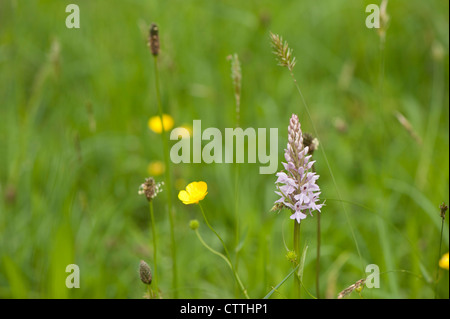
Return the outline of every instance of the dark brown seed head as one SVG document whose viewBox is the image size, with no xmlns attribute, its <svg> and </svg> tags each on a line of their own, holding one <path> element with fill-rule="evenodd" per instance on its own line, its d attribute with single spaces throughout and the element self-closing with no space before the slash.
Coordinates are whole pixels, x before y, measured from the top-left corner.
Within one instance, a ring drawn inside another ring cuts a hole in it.
<svg viewBox="0 0 450 319">
<path fill-rule="evenodd" d="M 144 183 L 140 185 L 138 193 L 140 195 L 145 195 L 148 201 L 150 201 L 158 195 L 162 190 L 162 188 L 163 182 L 159 183 L 155 182 L 154 178 L 150 177 L 146 178 Z"/>
<path fill-rule="evenodd" d="M 443 202 L 440 206 L 440 215 L 442 219 L 445 219 L 445 215 L 447 210 L 448 210 L 448 206 Z"/>
<path fill-rule="evenodd" d="M 160 49 L 159 34 L 159 30 L 158 26 L 154 23 L 152 23 L 149 33 L 149 42 L 150 50 L 153 56 L 158 56 Z"/>
<path fill-rule="evenodd" d="M 141 281 L 145 284 L 150 285 L 152 281 L 152 276 L 150 267 L 145 261 L 141 260 L 140 262 L 140 266 L 139 270 L 140 276 Z"/>
</svg>

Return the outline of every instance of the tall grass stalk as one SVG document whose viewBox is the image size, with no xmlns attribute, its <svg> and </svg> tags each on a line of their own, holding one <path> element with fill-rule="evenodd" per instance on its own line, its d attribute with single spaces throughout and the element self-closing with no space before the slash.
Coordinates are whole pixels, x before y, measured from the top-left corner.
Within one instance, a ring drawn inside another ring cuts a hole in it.
<svg viewBox="0 0 450 319">
<path fill-rule="evenodd" d="M 240 224 L 239 203 L 239 164 L 235 163 L 234 165 L 235 173 L 235 192 L 234 196 L 235 200 L 235 204 L 234 208 L 235 212 L 235 267 L 236 271 L 237 271 L 239 263 L 239 252 L 241 247 L 240 246 Z M 238 297 L 239 291 L 240 290 L 236 289 L 236 297 Z"/>
<path fill-rule="evenodd" d="M 385 86 L 386 52 L 386 36 L 390 18 L 387 11 L 388 0 L 382 0 L 380 7 L 380 27 L 377 31 L 379 38 L 379 60 L 378 83 L 374 83 L 374 87 L 378 84 L 377 101 L 378 122 L 381 129 L 377 131 L 381 141 L 380 145 L 387 145 L 393 134 L 384 111 L 385 99 Z M 393 257 L 392 250 L 392 245 L 391 234 L 387 231 L 385 226 L 380 219 L 376 222 L 380 245 L 384 253 L 383 257 L 386 269 L 393 269 L 397 267 Z M 378 210 L 387 218 L 389 218 L 389 212 L 395 210 L 395 201 L 392 197 L 391 193 L 382 192 L 380 196 L 385 199 L 377 203 Z M 393 273 L 390 277 L 389 284 L 391 290 L 393 294 L 398 296 L 400 292 L 397 273 Z M 381 156 L 379 161 L 380 165 L 379 172 L 388 172 L 387 161 L 387 156 Z"/>
<path fill-rule="evenodd" d="M 442 219 L 442 223 L 440 235 L 440 240 L 438 254 L 438 259 L 437 259 L 438 261 L 441 255 L 442 238 L 444 223 L 444 219 Z M 437 288 L 438 284 L 439 270 L 439 261 L 437 265 L 436 275 L 436 279 L 434 291 L 434 296 L 436 300 L 437 297 Z"/>
<path fill-rule="evenodd" d="M 320 225 L 321 213 L 317 214 L 317 228 L 316 233 L 317 239 L 316 260 L 316 299 L 320 299 L 320 256 L 321 236 L 321 223 Z M 316 172 L 315 165 L 313 165 L 312 168 L 313 171 Z"/>
<path fill-rule="evenodd" d="M 436 41 L 432 47 L 432 56 L 433 60 L 432 71 L 432 84 L 429 108 L 427 111 L 428 119 L 426 126 L 422 148 L 420 154 L 420 158 L 417 165 L 415 180 L 415 184 L 417 188 L 422 191 L 431 185 L 427 181 L 428 175 L 434 159 L 433 154 L 439 147 L 435 146 L 438 138 L 438 134 L 440 126 L 441 115 L 443 110 L 445 93 L 445 76 L 444 57 L 442 45 Z"/>
<path fill-rule="evenodd" d="M 233 81 L 234 94 L 235 102 L 235 126 L 236 128 L 240 126 L 240 112 L 241 90 L 241 81 L 242 75 L 240 63 L 238 55 L 236 53 L 227 57 L 227 59 L 231 61 L 231 77 Z M 235 180 L 234 191 L 234 196 L 235 232 L 235 268 L 237 272 L 239 262 L 240 238 L 240 226 L 239 203 L 239 189 L 240 171 L 238 163 L 234 163 L 234 176 Z M 236 296 L 237 298 L 240 290 L 236 289 Z"/>
<path fill-rule="evenodd" d="M 167 192 L 167 201 L 168 211 L 170 226 L 171 246 L 172 268 L 172 276 L 173 280 L 172 285 L 174 293 L 174 298 L 177 298 L 178 295 L 177 290 L 178 284 L 177 273 L 176 250 L 176 245 L 174 231 L 174 213 L 172 207 L 172 188 L 170 170 L 169 147 L 168 149 L 167 134 L 165 128 L 163 124 L 163 112 L 160 93 L 159 77 L 158 64 L 158 55 L 154 55 L 155 85 L 157 100 L 159 115 L 161 123 L 162 130 L 162 134 L 161 134 L 163 146 L 164 160 L 166 169 L 165 176 L 165 181 Z"/>
<path fill-rule="evenodd" d="M 441 257 L 442 239 L 443 235 L 443 231 L 445 220 L 445 214 L 448 208 L 449 207 L 444 204 L 444 203 L 440 206 L 441 214 L 441 221 L 440 238 L 438 254 L 437 259 L 438 261 L 437 266 L 435 283 L 434 290 L 434 297 L 436 300 L 437 296 L 437 289 L 439 277 L 439 260 Z"/>
</svg>

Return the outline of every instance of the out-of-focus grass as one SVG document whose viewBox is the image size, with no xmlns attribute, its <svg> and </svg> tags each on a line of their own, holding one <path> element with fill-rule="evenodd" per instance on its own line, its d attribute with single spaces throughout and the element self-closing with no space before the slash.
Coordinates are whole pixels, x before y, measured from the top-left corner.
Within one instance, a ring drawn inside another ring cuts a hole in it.
<svg viewBox="0 0 450 319">
<path fill-rule="evenodd" d="M 363 289 L 363 296 L 370 298 L 433 298 L 433 286 L 416 276 L 435 278 L 440 229 L 439 204 L 449 199 L 448 42 L 448 1 L 391 1 L 388 5 L 390 20 L 384 52 L 380 52 L 377 32 L 364 27 L 366 1 L 223 1 L 80 1 L 81 29 L 65 28 L 67 1 L 0 1 L 0 8 L 0 297 L 141 298 L 144 290 L 137 273 L 140 258 L 151 262 L 152 253 L 147 202 L 136 194 L 151 160 L 163 160 L 161 138 L 147 129 L 147 118 L 157 114 L 152 61 L 146 43 L 147 29 L 151 21 L 160 25 L 162 98 L 165 109 L 179 126 L 201 118 L 203 127 L 234 127 L 234 100 L 228 55 L 238 52 L 243 73 L 241 111 L 242 127 L 279 127 L 279 160 L 287 139 L 287 122 L 292 112 L 298 113 L 304 132 L 313 130 L 288 73 L 276 65 L 269 43 L 268 30 L 281 34 L 290 44 L 298 61 L 294 72 L 307 101 L 348 212 L 347 220 L 321 153 L 315 154 L 323 197 L 327 202 L 322 214 L 321 290 L 330 298 L 364 276 L 360 266 L 375 263 L 381 267 L 381 289 Z M 292 228 L 287 212 L 269 213 L 275 199 L 273 175 L 258 175 L 258 165 L 241 164 L 239 204 L 242 246 L 238 271 L 252 298 L 263 297 L 291 271 L 282 239 L 290 246 Z M 177 199 L 175 206 L 180 298 L 223 298 L 236 296 L 231 272 L 221 260 L 204 249 L 188 226 L 189 219 L 201 217 L 197 206 L 183 206 Z M 205 180 L 208 184 L 208 195 L 202 203 L 213 225 L 233 250 L 234 246 L 234 177 L 232 164 L 185 164 L 173 166 L 175 180 L 184 187 L 191 180 Z M 159 283 L 165 297 L 172 297 L 169 229 L 163 198 L 155 198 L 155 214 L 160 243 Z M 315 293 L 315 218 L 302 221 L 302 246 L 309 245 L 302 278 L 309 291 Z M 78 263 L 81 273 L 81 289 L 65 289 L 65 265 Z M 394 116 L 398 110 L 409 120 L 424 144 L 418 145 Z M 441 270 L 438 297 L 449 297 L 448 271 Z M 293 297 L 292 280 L 288 280 L 272 297 Z M 220 244 L 202 223 L 199 230 L 210 245 L 220 250 Z M 444 237 L 442 254 L 448 250 L 448 217 Z M 353 230 L 362 255 L 357 254 L 349 223 Z M 384 74 L 381 91 L 380 81 L 382 54 L 384 58 Z M 391 270 L 409 270 L 413 275 Z"/>
</svg>

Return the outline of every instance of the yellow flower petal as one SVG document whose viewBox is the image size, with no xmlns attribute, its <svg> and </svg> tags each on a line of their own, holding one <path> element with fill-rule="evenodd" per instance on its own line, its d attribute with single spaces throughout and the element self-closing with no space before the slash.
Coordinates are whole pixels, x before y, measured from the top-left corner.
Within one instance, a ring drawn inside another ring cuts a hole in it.
<svg viewBox="0 0 450 319">
<path fill-rule="evenodd" d="M 196 184 L 197 190 L 198 192 L 203 193 L 207 193 L 207 184 L 205 182 L 201 181 Z"/>
<path fill-rule="evenodd" d="M 186 186 L 186 190 L 191 196 L 196 193 L 197 186 L 197 182 L 193 182 L 191 183 Z"/>
<path fill-rule="evenodd" d="M 181 190 L 178 195 L 178 197 L 184 204 L 188 204 L 190 202 L 190 198 L 188 193 L 184 190 Z"/>
<path fill-rule="evenodd" d="M 149 119 L 148 123 L 148 127 L 153 131 L 158 134 L 162 133 L 162 129 L 161 120 L 159 116 L 154 116 Z M 174 124 L 174 120 L 171 116 L 167 114 L 163 114 L 163 119 L 164 131 L 168 131 L 173 128 Z"/>
<path fill-rule="evenodd" d="M 190 204 L 197 203 L 201 200 L 203 200 L 207 193 L 207 185 L 205 182 L 201 181 L 199 182 L 193 182 L 187 185 L 185 190 L 180 191 L 178 197 L 184 204 Z"/>
<path fill-rule="evenodd" d="M 207 192 L 201 194 L 199 194 L 196 199 L 196 203 L 200 202 L 199 201 L 204 199 L 204 198 L 207 194 Z"/>
<path fill-rule="evenodd" d="M 444 269 L 449 270 L 449 254 L 447 251 L 447 253 L 443 255 L 439 262 L 439 266 Z"/>
</svg>

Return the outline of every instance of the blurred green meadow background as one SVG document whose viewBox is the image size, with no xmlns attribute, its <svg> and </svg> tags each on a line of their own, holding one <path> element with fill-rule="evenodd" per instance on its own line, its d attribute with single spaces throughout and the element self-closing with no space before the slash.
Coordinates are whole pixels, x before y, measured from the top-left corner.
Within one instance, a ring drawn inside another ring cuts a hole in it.
<svg viewBox="0 0 450 319">
<path fill-rule="evenodd" d="M 241 128 L 279 128 L 278 161 L 284 160 L 288 121 L 293 112 L 299 116 L 304 133 L 314 131 L 287 69 L 278 66 L 270 46 L 269 31 L 282 35 L 292 49 L 298 61 L 293 71 L 305 98 L 336 181 L 336 188 L 321 151 L 314 154 L 325 206 L 322 210 L 320 286 L 322 298 L 336 298 L 339 292 L 366 276 L 365 265 L 376 264 L 380 267 L 380 289 L 362 289 L 363 298 L 435 298 L 435 281 L 438 274 L 437 297 L 449 298 L 448 270 L 436 268 L 440 257 L 449 250 L 448 216 L 445 221 L 441 250 L 439 254 L 441 222 L 439 204 L 449 202 L 449 93 L 448 89 L 449 9 L 448 1 L 389 1 L 387 11 L 390 18 L 383 49 L 378 31 L 365 27 L 366 5 L 380 1 L 205 1 L 135 1 L 34 1 L 0 0 L 0 298 L 142 298 L 146 290 L 139 278 L 139 260 L 144 260 L 152 266 L 153 251 L 148 202 L 138 194 L 139 185 L 149 176 L 148 164 L 163 159 L 161 137 L 148 128 L 149 117 L 158 115 L 153 60 L 147 45 L 148 28 L 153 21 L 159 24 L 161 48 L 159 67 L 163 109 L 174 118 L 175 126 L 191 125 L 194 119 L 202 119 L 202 127 L 234 128 L 236 115 L 229 55 L 238 53 L 242 70 Z M 270 212 L 275 200 L 275 175 L 259 175 L 259 164 L 239 164 L 239 181 L 235 181 L 236 164 L 171 164 L 179 285 L 173 288 L 169 224 L 166 206 L 167 190 L 154 199 L 156 224 L 159 238 L 159 284 L 164 298 L 242 298 L 226 262 L 203 247 L 189 226 L 190 219 L 200 220 L 199 230 L 209 245 L 221 251 L 221 244 L 203 222 L 198 205 L 184 205 L 175 197 L 189 182 L 202 180 L 208 184 L 208 193 L 202 203 L 211 224 L 225 240 L 234 261 L 238 250 L 237 270 L 251 298 L 262 298 L 293 269 L 286 257 L 286 247 L 292 249 L 292 224 L 288 211 Z M 308 291 L 315 296 L 316 256 L 316 217 L 302 221 L 301 238 L 302 248 L 307 246 L 303 282 Z M 66 29 L 67 4 L 79 4 L 81 29 Z M 67 264 L 80 266 L 80 289 L 68 289 L 65 285 Z M 295 298 L 292 277 L 273 294 L 272 298 Z M 236 241 L 236 208 L 240 233 Z M 399 122 L 400 113 L 410 125 Z M 355 291 L 347 298 L 361 298 Z M 164 175 L 155 176 L 156 181 L 164 181 Z M 312 298 L 304 290 L 301 297 Z"/>
</svg>

